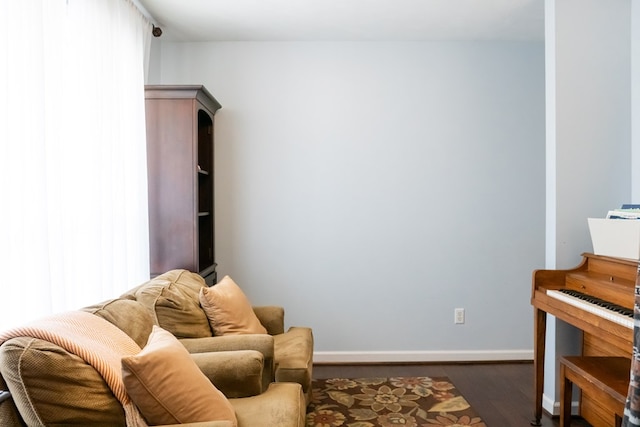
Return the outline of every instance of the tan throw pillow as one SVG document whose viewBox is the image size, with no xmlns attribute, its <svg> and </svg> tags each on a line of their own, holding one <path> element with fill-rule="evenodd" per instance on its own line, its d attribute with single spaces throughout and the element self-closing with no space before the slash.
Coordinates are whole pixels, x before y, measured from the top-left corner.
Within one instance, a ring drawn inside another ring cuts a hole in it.
<svg viewBox="0 0 640 427">
<path fill-rule="evenodd" d="M 136 405 L 149 425 L 177 424 L 208 421 L 229 420 L 237 427 L 236 415 L 229 401 L 210 381 L 199 369 L 184 346 L 170 333 L 159 327 L 154 325 L 147 344 L 138 355 L 122 357 L 122 372 L 124 385 L 131 399 Z"/>
<path fill-rule="evenodd" d="M 265 334 L 268 332 L 256 316 L 248 299 L 240 288 L 229 276 L 225 276 L 220 282 L 213 286 L 200 289 L 200 303 L 208 318 L 212 329 L 215 335 L 250 334 Z"/>
</svg>

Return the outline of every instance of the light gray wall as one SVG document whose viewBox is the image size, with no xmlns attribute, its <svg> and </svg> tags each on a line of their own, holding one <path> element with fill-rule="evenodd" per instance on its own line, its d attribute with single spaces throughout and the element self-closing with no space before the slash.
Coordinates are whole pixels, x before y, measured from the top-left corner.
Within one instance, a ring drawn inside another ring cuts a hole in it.
<svg viewBox="0 0 640 427">
<path fill-rule="evenodd" d="M 604 217 L 608 210 L 629 202 L 631 198 L 631 54 L 630 0 L 557 0 L 556 5 L 556 95 L 557 125 L 556 129 L 557 181 L 557 253 L 558 267 L 574 265 L 579 261 L 580 251 L 591 250 L 591 242 L 585 217 Z"/>
<path fill-rule="evenodd" d="M 632 200 L 631 187 L 631 87 L 631 0 L 546 0 L 547 128 L 547 239 L 547 268 L 559 269 L 575 267 L 581 259 L 580 253 L 593 251 L 587 223 L 587 217 L 604 217 L 608 211 Z M 551 317 L 548 323 L 544 406 L 547 411 L 557 413 L 558 389 L 556 360 L 559 355 L 580 353 L 579 331 L 561 321 L 556 321 Z"/>
<path fill-rule="evenodd" d="M 529 301 L 532 269 L 544 267 L 545 140 L 544 115 L 544 43 L 400 42 L 264 42 L 162 43 L 160 55 L 152 60 L 161 67 L 158 84 L 204 84 L 223 105 L 216 118 L 216 248 L 220 274 L 230 274 L 256 304 L 283 304 L 288 325 L 307 325 L 313 327 L 318 360 L 443 360 L 531 358 L 532 354 L 532 311 Z M 466 308 L 466 324 L 453 325 L 455 307 Z"/>
</svg>

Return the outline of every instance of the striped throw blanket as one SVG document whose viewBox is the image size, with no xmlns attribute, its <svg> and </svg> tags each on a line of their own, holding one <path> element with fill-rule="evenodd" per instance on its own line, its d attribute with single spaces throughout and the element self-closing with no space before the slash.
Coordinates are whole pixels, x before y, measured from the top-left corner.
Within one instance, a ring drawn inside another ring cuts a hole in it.
<svg viewBox="0 0 640 427">
<path fill-rule="evenodd" d="M 121 360 L 123 356 L 134 355 L 140 352 L 141 348 L 128 335 L 111 323 L 95 315 L 81 311 L 73 311 L 50 316 L 23 326 L 0 333 L 0 345 L 9 339 L 17 337 L 31 337 L 41 339 L 55 344 L 80 357 L 93 367 L 101 374 L 105 381 L 124 408 L 128 427 L 146 427 L 147 425 L 140 413 L 127 394 L 122 378 L 121 367 Z"/>
</svg>

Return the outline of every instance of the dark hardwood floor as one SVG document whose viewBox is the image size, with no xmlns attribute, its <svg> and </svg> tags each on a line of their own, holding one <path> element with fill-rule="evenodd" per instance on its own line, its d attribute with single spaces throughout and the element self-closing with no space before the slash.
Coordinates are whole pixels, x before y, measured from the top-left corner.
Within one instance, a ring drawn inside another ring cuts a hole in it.
<svg viewBox="0 0 640 427">
<path fill-rule="evenodd" d="M 448 377 L 481 417 L 488 427 L 528 427 L 533 417 L 533 364 L 526 362 L 521 363 L 439 364 L 396 364 L 322 365 L 314 365 L 314 378 L 332 378 L 339 377 L 346 378 L 412 376 Z M 559 427 L 559 419 L 545 413 L 542 420 L 542 427 Z M 590 424 L 579 418 L 572 420 L 572 427 L 590 427 Z"/>
</svg>

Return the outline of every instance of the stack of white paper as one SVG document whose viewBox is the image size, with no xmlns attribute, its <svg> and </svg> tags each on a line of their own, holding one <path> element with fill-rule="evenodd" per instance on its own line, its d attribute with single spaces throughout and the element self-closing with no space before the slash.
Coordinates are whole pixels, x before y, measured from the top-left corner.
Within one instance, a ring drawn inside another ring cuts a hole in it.
<svg viewBox="0 0 640 427">
<path fill-rule="evenodd" d="M 588 222 L 593 248 L 595 254 L 636 260 L 640 259 L 640 220 L 628 219 L 618 219 L 588 218 Z"/>
</svg>

